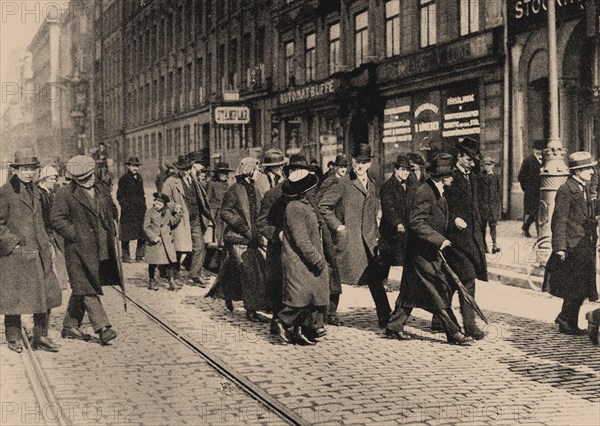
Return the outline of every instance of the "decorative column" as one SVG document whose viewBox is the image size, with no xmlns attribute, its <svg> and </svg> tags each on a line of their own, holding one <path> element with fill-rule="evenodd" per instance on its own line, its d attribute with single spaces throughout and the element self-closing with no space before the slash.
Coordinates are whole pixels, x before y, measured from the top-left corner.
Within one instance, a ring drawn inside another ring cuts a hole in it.
<svg viewBox="0 0 600 426">
<path fill-rule="evenodd" d="M 547 146 L 543 153 L 543 164 L 541 172 L 541 185 L 540 202 L 538 214 L 539 240 L 538 261 L 545 263 L 551 253 L 551 220 L 554 208 L 556 191 L 566 180 L 569 174 L 565 160 L 566 152 L 563 147 L 559 132 L 559 105 L 558 82 L 557 46 L 556 23 L 556 5 L 554 1 L 549 1 L 547 14 L 548 18 L 548 68 L 550 118 L 549 116 L 550 132 Z"/>
</svg>

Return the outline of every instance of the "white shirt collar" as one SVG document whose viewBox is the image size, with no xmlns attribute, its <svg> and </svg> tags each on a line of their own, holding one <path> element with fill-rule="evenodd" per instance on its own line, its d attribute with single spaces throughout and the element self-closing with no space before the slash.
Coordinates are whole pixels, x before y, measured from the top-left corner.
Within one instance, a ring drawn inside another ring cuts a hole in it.
<svg viewBox="0 0 600 426">
<path fill-rule="evenodd" d="M 459 170 L 465 175 L 468 175 L 472 172 L 465 170 L 467 169 L 465 169 L 460 165 L 458 164 L 456 165 Z"/>
<path fill-rule="evenodd" d="M 442 180 L 438 182 L 434 180 L 432 180 L 438 190 L 440 194 L 441 197 L 442 195 L 443 197 L 445 188 Z"/>
<path fill-rule="evenodd" d="M 572 176 L 574 180 L 575 180 L 585 188 L 587 186 L 586 182 L 579 178 L 579 176 L 573 175 Z"/>
</svg>

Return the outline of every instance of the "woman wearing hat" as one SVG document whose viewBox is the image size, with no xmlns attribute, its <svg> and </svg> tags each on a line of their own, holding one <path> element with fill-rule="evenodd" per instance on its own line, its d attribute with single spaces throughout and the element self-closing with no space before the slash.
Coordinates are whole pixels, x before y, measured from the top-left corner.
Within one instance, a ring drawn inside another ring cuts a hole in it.
<svg viewBox="0 0 600 426">
<path fill-rule="evenodd" d="M 57 352 L 59 347 L 48 337 L 48 328 L 50 309 L 61 305 L 61 291 L 52 267 L 51 243 L 45 227 L 38 188 L 32 183 L 40 164 L 36 157 L 17 158 L 10 166 L 15 173 L 8 182 L 0 188 L 0 314 L 4 315 L 5 334 L 9 349 L 18 352 L 22 352 L 21 333 L 21 314 L 33 314 L 34 323 L 33 334 L 33 347 L 43 350 Z"/>
<path fill-rule="evenodd" d="M 211 179 L 207 184 L 207 197 L 211 212 L 215 222 L 213 240 L 215 242 L 220 242 L 223 231 L 223 223 L 220 217 L 220 212 L 223 199 L 229 187 L 229 174 L 233 171 L 226 162 L 220 162 L 215 165 L 215 170 Z"/>
<path fill-rule="evenodd" d="M 571 335 L 587 334 L 578 325 L 579 311 L 586 298 L 593 302 L 598 299 L 595 280 L 595 266 L 596 223 L 592 212 L 589 185 L 597 164 L 588 152 L 574 152 L 567 158 L 571 175 L 556 193 L 555 206 L 551 223 L 553 252 L 547 264 L 544 282 L 544 290 L 555 296 L 563 299 L 562 309 L 555 321 L 559 327 L 559 332 Z"/>
<path fill-rule="evenodd" d="M 254 183 L 259 173 L 259 161 L 251 157 L 242 159 L 236 171 L 237 182 L 231 186 L 224 196 L 220 216 L 225 225 L 223 237 L 224 245 L 224 256 L 219 274 L 215 283 L 207 295 L 224 299 L 229 310 L 233 310 L 232 300 L 243 300 L 247 319 L 253 322 L 262 321 L 256 311 L 272 309 L 265 274 L 265 259 L 263 254 L 262 237 L 258 229 L 258 216 L 262 197 Z"/>
<path fill-rule="evenodd" d="M 286 328 L 293 327 L 291 340 L 302 345 L 314 345 L 315 341 L 307 337 L 302 330 L 302 326 L 311 322 L 310 318 L 313 313 L 320 312 L 324 317 L 329 301 L 329 269 L 325 256 L 322 235 L 322 228 L 325 224 L 319 222 L 315 209 L 306 197 L 307 193 L 318 185 L 319 181 L 317 176 L 305 169 L 299 169 L 291 172 L 282 189 L 284 196 L 288 198 L 284 215 L 281 259 L 283 270 L 283 300 L 284 307 L 277 315 L 276 325 L 279 336 L 286 342 L 290 340 Z"/>
</svg>

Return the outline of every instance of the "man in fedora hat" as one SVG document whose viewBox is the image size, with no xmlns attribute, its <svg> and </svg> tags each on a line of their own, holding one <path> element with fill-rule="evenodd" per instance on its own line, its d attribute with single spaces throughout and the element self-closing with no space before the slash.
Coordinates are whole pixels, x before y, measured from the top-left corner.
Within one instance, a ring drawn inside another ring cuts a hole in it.
<svg viewBox="0 0 600 426">
<path fill-rule="evenodd" d="M 568 164 L 571 175 L 556 193 L 555 206 L 551 221 L 552 239 L 552 254 L 547 264 L 544 282 L 544 290 L 555 296 L 563 299 L 562 309 L 555 321 L 559 327 L 559 332 L 571 335 L 587 334 L 579 328 L 578 323 L 580 308 L 586 298 L 593 302 L 598 299 L 595 280 L 596 267 L 595 263 L 596 235 L 596 222 L 589 193 L 589 185 L 597 164 L 588 152 L 580 151 L 569 155 Z"/>
<path fill-rule="evenodd" d="M 379 234 L 377 218 L 380 207 L 378 195 L 379 192 L 374 181 L 368 174 L 372 160 L 371 149 L 368 144 L 360 144 L 356 146 L 352 161 L 353 171 L 340 179 L 324 193 L 319 204 L 320 211 L 328 227 L 334 235 L 341 278 L 341 282 L 351 284 L 368 284 L 375 304 L 380 327 L 384 327 L 388 320 L 391 310 L 383 282 L 382 269 L 380 263 L 376 260 Z"/>
<path fill-rule="evenodd" d="M 203 261 L 206 252 L 203 234 L 206 230 L 207 221 L 212 221 L 205 190 L 201 187 L 194 175 L 199 166 L 193 166 L 203 161 L 200 157 L 179 156 L 178 161 L 173 164 L 178 171 L 176 175 L 169 177 L 163 185 L 163 191 L 173 202 L 182 206 L 183 210 L 182 220 L 173 231 L 175 249 L 180 267 L 185 254 L 191 254 L 190 275 L 193 284 L 204 287 L 209 284 L 208 279 L 202 276 Z M 181 271 L 177 270 L 177 278 L 181 279 Z"/>
<path fill-rule="evenodd" d="M 439 154 L 432 161 L 428 169 L 430 178 L 416 190 L 408 215 L 407 232 L 407 245 L 412 249 L 407 251 L 405 265 L 402 276 L 400 293 L 386 328 L 386 336 L 402 340 L 411 339 L 404 331 L 404 327 L 414 308 L 420 308 L 430 311 L 440 319 L 442 329 L 446 334 L 449 343 L 464 345 L 470 344 L 471 340 L 461 333 L 451 308 L 451 295 L 450 284 L 442 268 L 442 260 L 437 252 L 449 248 L 452 244 L 446 235 L 446 231 L 450 216 L 445 194 L 453 184 L 453 157 L 448 154 Z"/>
<path fill-rule="evenodd" d="M 99 334 L 100 341 L 104 345 L 116 338 L 117 334 L 113 329 L 100 300 L 103 285 L 122 285 L 118 262 L 115 237 L 116 233 L 115 222 L 119 216 L 107 186 L 96 178 L 95 163 L 92 157 L 78 154 L 67 162 L 66 169 L 72 179 L 70 184 L 59 189 L 56 194 L 51 214 L 52 227 L 65 239 L 65 257 L 72 293 L 69 300 L 61 334 L 63 338 L 89 340 L 89 336 L 80 329 L 86 311 L 95 333 Z"/>
<path fill-rule="evenodd" d="M 447 236 L 453 246 L 448 249 L 447 258 L 450 266 L 456 273 L 471 295 L 475 298 L 475 279 L 488 281 L 485 243 L 482 231 L 477 185 L 473 173 L 476 159 L 480 158 L 479 141 L 466 136 L 462 141 L 457 142 L 456 168 L 453 174 L 453 182 L 446 192 L 450 218 Z M 477 340 L 483 339 L 484 333 L 475 322 L 475 312 L 461 297 L 459 299 L 465 335 L 472 337 Z M 439 329 L 435 320 L 432 325 L 432 329 Z"/>
<path fill-rule="evenodd" d="M 262 197 L 270 189 L 277 185 L 284 177 L 283 170 L 283 166 L 287 164 L 288 160 L 279 149 L 274 148 L 266 151 L 264 154 L 262 165 L 263 171 L 258 177 L 255 183 L 255 185 Z"/>
<path fill-rule="evenodd" d="M 540 193 L 541 181 L 540 172 L 542 165 L 542 152 L 545 146 L 545 141 L 541 140 L 533 141 L 532 154 L 523 160 L 518 176 L 518 180 L 524 193 L 524 221 L 522 227 L 523 235 L 527 237 L 531 237 L 529 228 L 532 224 L 536 224 L 537 220 L 540 197 Z"/>
<path fill-rule="evenodd" d="M 48 336 L 48 329 L 50 309 L 61 305 L 61 290 L 52 267 L 52 252 L 51 243 L 44 222 L 39 190 L 34 184 L 34 179 L 40 164 L 36 157 L 18 157 L 10 165 L 15 174 L 0 189 L 0 314 L 4 315 L 5 334 L 9 349 L 19 353 L 23 350 L 21 339 L 21 314 L 33 314 L 34 323 L 32 344 L 34 348 L 54 352 L 58 352 L 58 347 Z"/>
<path fill-rule="evenodd" d="M 143 226 L 146 209 L 146 204 L 143 180 L 139 172 L 141 163 L 137 157 L 129 157 L 125 163 L 127 170 L 123 176 L 119 179 L 117 192 L 116 196 L 121 209 L 120 226 L 120 237 L 122 249 L 122 261 L 128 263 L 133 261 L 130 256 L 130 241 L 137 240 L 135 259 L 136 262 L 142 262 L 144 254 L 144 235 Z"/>
</svg>

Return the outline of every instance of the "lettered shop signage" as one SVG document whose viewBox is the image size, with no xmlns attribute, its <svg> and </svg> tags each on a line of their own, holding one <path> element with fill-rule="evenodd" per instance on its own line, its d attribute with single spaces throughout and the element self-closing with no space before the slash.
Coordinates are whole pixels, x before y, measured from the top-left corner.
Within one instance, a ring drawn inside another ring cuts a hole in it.
<svg viewBox="0 0 600 426">
<path fill-rule="evenodd" d="M 445 138 L 458 138 L 466 136 L 470 136 L 479 135 L 481 131 L 480 122 L 480 118 L 479 101 L 477 91 L 478 85 L 475 83 L 464 88 L 453 88 L 445 90 L 443 94 L 443 108 L 444 106 L 442 136 Z"/>
<path fill-rule="evenodd" d="M 413 141 L 412 128 L 412 99 L 408 97 L 389 100 L 384 111 L 384 119 L 383 144 L 394 143 L 409 143 Z"/>
<path fill-rule="evenodd" d="M 548 0 L 508 0 L 508 30 L 511 37 L 519 33 L 533 30 L 538 28 L 547 26 L 547 14 Z M 594 7 L 594 1 L 590 0 L 555 0 L 557 21 L 561 21 L 573 17 L 581 15 L 585 10 L 586 7 Z"/>
<path fill-rule="evenodd" d="M 250 111 L 248 107 L 240 106 L 233 106 L 229 107 L 217 107 L 215 110 L 215 120 L 217 124 L 248 124 L 250 120 Z"/>
<path fill-rule="evenodd" d="M 301 87 L 292 89 L 279 94 L 279 104 L 283 105 L 296 102 L 308 101 L 314 99 L 322 97 L 335 92 L 335 79 L 331 79 L 319 83 L 306 85 Z"/>
</svg>

